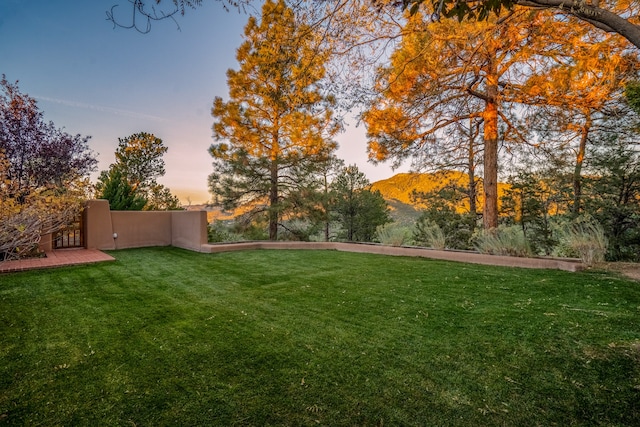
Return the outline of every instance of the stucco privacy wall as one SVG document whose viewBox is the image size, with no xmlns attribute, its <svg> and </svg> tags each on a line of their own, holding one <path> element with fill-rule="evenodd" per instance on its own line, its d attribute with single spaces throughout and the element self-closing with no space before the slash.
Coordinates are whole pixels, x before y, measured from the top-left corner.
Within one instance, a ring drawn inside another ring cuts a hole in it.
<svg viewBox="0 0 640 427">
<path fill-rule="evenodd" d="M 85 238 L 85 244 L 88 249 L 115 249 L 115 242 L 113 238 L 113 230 L 109 205 L 108 200 L 89 200 L 86 205 L 84 210 Z"/>
<path fill-rule="evenodd" d="M 111 211 L 112 224 L 114 235 L 114 240 L 116 249 L 154 246 L 170 246 L 172 241 L 171 224 L 171 213 L 163 211 L 158 212 L 148 211 Z"/>
<path fill-rule="evenodd" d="M 207 222 L 207 216 L 206 211 L 171 211 L 171 245 L 186 249 L 197 251 L 201 251 L 203 246 L 208 243 Z"/>
<path fill-rule="evenodd" d="M 200 250 L 201 246 L 207 243 L 207 231 L 206 212 L 202 211 L 110 211 L 108 201 L 104 200 L 91 200 L 87 205 L 85 212 L 85 238 L 87 248 L 108 250 L 152 246 L 174 246 L 194 250 Z"/>
</svg>

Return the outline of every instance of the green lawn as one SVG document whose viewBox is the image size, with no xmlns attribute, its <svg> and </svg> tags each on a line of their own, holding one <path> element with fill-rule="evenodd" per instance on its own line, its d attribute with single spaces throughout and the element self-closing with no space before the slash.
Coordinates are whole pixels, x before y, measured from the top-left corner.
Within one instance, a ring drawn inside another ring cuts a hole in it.
<svg viewBox="0 0 640 427">
<path fill-rule="evenodd" d="M 429 260 L 327 251 L 253 251 L 216 254 L 199 254 L 173 248 L 153 248 L 111 252 L 117 262 L 44 271 L 0 275 L 0 425 L 108 425 L 147 426 L 170 425 L 320 425 L 335 426 L 414 425 L 425 426 L 640 425 L 640 284 L 603 272 L 574 273 L 490 267 Z"/>
</svg>

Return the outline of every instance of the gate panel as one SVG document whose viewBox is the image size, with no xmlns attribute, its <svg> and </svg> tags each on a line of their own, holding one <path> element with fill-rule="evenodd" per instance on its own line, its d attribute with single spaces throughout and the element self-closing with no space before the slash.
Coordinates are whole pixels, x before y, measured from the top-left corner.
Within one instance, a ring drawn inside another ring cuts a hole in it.
<svg viewBox="0 0 640 427">
<path fill-rule="evenodd" d="M 84 226 L 83 215 L 81 212 L 76 218 L 73 223 L 61 230 L 53 234 L 52 238 L 53 242 L 53 249 L 72 248 L 77 248 L 84 247 Z"/>
</svg>

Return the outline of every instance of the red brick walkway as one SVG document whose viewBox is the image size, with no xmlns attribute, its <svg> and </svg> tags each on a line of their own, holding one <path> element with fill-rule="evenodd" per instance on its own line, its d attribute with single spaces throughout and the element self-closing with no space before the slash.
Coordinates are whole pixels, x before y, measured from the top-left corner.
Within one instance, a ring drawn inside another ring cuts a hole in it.
<svg viewBox="0 0 640 427">
<path fill-rule="evenodd" d="M 46 253 L 46 257 L 0 262 L 0 273 L 4 273 L 38 269 L 52 268 L 71 265 L 93 263 L 107 261 L 114 261 L 114 258 L 96 249 L 80 249 L 65 249 L 52 251 Z"/>
</svg>

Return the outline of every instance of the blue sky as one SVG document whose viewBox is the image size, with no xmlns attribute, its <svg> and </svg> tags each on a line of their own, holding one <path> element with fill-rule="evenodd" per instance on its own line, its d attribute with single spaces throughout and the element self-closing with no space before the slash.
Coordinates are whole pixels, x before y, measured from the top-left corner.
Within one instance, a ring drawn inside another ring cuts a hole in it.
<svg viewBox="0 0 640 427">
<path fill-rule="evenodd" d="M 149 34 L 114 27 L 106 18 L 106 12 L 115 4 L 121 4 L 114 10 L 125 20 L 131 7 L 127 0 L 29 0 L 0 0 L 0 72 L 11 82 L 19 80 L 20 91 L 36 98 L 46 118 L 71 134 L 91 135 L 90 146 L 98 155 L 99 170 L 106 169 L 113 161 L 118 139 L 141 131 L 150 132 L 161 138 L 169 149 L 165 158 L 167 174 L 159 181 L 167 186 L 185 202 L 200 203 L 209 200 L 207 177 L 211 172 L 211 158 L 206 151 L 212 142 L 211 133 L 212 119 L 210 112 L 214 96 L 228 97 L 225 72 L 230 68 L 239 68 L 234 54 L 242 39 L 242 34 L 248 15 L 234 11 L 225 11 L 219 1 L 205 1 L 201 7 L 178 18 L 180 30 L 170 21 L 155 23 Z M 386 178 L 395 173 L 386 165 L 375 166 L 367 162 L 364 129 L 350 122 L 346 132 L 337 138 L 341 146 L 337 154 L 349 164 L 356 164 L 373 181 Z"/>
</svg>

